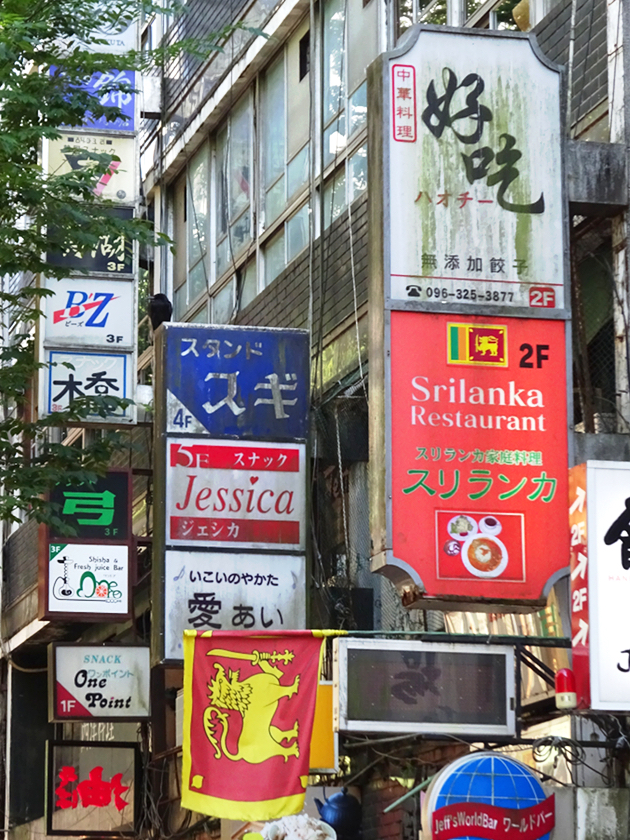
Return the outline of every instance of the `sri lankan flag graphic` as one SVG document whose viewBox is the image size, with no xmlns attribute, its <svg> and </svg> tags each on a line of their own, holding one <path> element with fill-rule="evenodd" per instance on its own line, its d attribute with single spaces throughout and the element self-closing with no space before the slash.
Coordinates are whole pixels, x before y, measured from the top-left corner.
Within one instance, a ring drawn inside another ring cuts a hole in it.
<svg viewBox="0 0 630 840">
<path fill-rule="evenodd" d="M 508 367 L 507 336 L 507 325 L 482 325 L 466 323 L 456 323 L 448 322 L 447 327 L 447 363 L 455 365 L 468 365 L 502 367 Z"/>
</svg>

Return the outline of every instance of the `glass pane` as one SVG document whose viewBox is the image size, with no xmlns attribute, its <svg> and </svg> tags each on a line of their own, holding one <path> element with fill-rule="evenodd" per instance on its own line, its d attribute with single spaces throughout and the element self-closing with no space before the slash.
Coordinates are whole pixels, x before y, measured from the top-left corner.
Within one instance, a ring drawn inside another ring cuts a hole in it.
<svg viewBox="0 0 630 840">
<path fill-rule="evenodd" d="M 346 132 L 345 113 L 343 113 L 324 131 L 324 164 L 325 166 L 333 160 L 335 156 L 343 152 L 346 146 Z"/>
<path fill-rule="evenodd" d="M 282 272 L 285 266 L 284 237 L 284 231 L 270 241 L 265 248 L 264 252 L 265 280 L 265 286 L 267 286 Z"/>
<path fill-rule="evenodd" d="M 240 309 L 242 310 L 252 302 L 257 295 L 257 278 L 256 261 L 253 260 L 248 263 L 243 272 L 240 299 Z"/>
<path fill-rule="evenodd" d="M 422 22 L 445 26 L 447 18 L 447 0 L 439 0 L 425 15 L 421 15 L 420 18 Z"/>
<path fill-rule="evenodd" d="M 413 24 L 413 4 L 412 0 L 397 0 L 396 4 L 397 32 L 397 39 Z"/>
<path fill-rule="evenodd" d="M 194 314 L 190 319 L 191 323 L 205 324 L 209 322 L 208 319 L 208 304 L 206 303 L 203 307 Z"/>
<path fill-rule="evenodd" d="M 345 72 L 344 61 L 344 5 L 343 0 L 329 0 L 325 3 L 324 10 L 324 119 L 326 121 L 343 109 L 345 92 L 343 76 Z"/>
<path fill-rule="evenodd" d="M 206 290 L 208 285 L 206 269 L 202 259 L 190 272 L 188 281 L 189 293 L 188 298 L 191 303 L 203 292 Z"/>
<path fill-rule="evenodd" d="M 182 320 L 183 315 L 187 307 L 186 288 L 186 283 L 178 289 L 174 291 L 173 304 L 174 310 L 173 314 L 175 322 Z"/>
<path fill-rule="evenodd" d="M 290 262 L 301 250 L 307 246 L 309 239 L 309 205 L 305 205 L 299 210 L 288 220 L 286 228 L 287 236 L 287 262 Z"/>
<path fill-rule="evenodd" d="M 263 81 L 261 133 L 263 166 L 263 183 L 266 189 L 280 175 L 284 173 L 285 155 L 285 111 L 284 88 L 284 55 L 266 74 Z"/>
<path fill-rule="evenodd" d="M 249 243 L 250 235 L 250 214 L 248 210 L 231 226 L 231 234 L 229 238 L 229 247 L 232 252 L 232 256 L 236 256 L 241 251 L 243 247 Z"/>
<path fill-rule="evenodd" d="M 218 134 L 216 149 L 216 170 L 217 174 L 216 205 L 216 213 L 218 233 L 224 235 L 227 231 L 228 204 L 227 197 L 227 129 Z"/>
<path fill-rule="evenodd" d="M 367 188 L 367 146 L 362 146 L 349 160 L 350 186 L 350 201 L 352 201 L 363 191 Z"/>
<path fill-rule="evenodd" d="M 234 282 L 232 279 L 228 284 L 215 295 L 212 300 L 212 323 L 219 324 L 225 324 L 229 322 L 233 314 L 234 302 Z"/>
<path fill-rule="evenodd" d="M 265 226 L 269 226 L 280 214 L 283 210 L 285 206 L 285 180 L 283 176 L 266 194 L 265 203 Z"/>
<path fill-rule="evenodd" d="M 309 151 L 310 146 L 308 144 L 302 148 L 288 165 L 287 171 L 288 187 L 288 198 L 290 198 L 299 191 L 301 187 L 308 183 L 309 177 L 310 156 Z"/>
<path fill-rule="evenodd" d="M 189 266 L 194 264 L 207 253 L 208 221 L 208 161 L 207 146 L 205 146 L 194 156 L 188 170 L 188 204 L 187 221 Z"/>
<path fill-rule="evenodd" d="M 232 218 L 248 206 L 250 199 L 251 153 L 252 136 L 251 131 L 251 115 L 250 100 L 247 96 L 244 101 L 234 109 L 230 125 L 229 162 L 230 219 Z"/>
<path fill-rule="evenodd" d="M 326 229 L 334 220 L 339 217 L 346 204 L 345 177 L 345 168 L 339 171 L 327 184 L 324 191 L 324 225 Z"/>
<path fill-rule="evenodd" d="M 223 274 L 231 261 L 229 254 L 229 242 L 227 237 L 216 246 L 216 256 L 217 266 L 216 268 L 217 278 Z"/>
<path fill-rule="evenodd" d="M 349 102 L 349 106 L 350 134 L 367 124 L 367 84 L 365 81 L 351 96 Z"/>
</svg>

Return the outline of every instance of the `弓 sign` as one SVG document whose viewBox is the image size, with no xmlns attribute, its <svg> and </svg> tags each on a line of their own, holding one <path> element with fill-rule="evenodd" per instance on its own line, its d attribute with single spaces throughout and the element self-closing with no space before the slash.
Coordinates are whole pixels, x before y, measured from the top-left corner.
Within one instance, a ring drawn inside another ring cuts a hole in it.
<svg viewBox="0 0 630 840">
<path fill-rule="evenodd" d="M 630 712 L 630 647 L 619 628 L 627 612 L 630 595 L 630 462 L 587 461 L 571 470 L 570 522 L 571 536 L 571 595 L 573 663 L 581 708 L 612 712 Z M 590 699 L 587 690 L 590 683 Z"/>
<path fill-rule="evenodd" d="M 166 428 L 168 433 L 210 434 L 214 437 L 232 437 L 267 440 L 306 440 L 308 424 L 309 366 L 308 332 L 292 330 L 164 324 L 157 338 L 157 352 L 164 360 L 167 417 Z"/>
<path fill-rule="evenodd" d="M 71 538 L 51 526 L 49 532 L 51 537 L 61 540 L 105 541 L 126 542 L 131 532 L 130 485 L 130 473 L 125 470 L 109 472 L 91 484 L 80 485 L 74 484 L 57 484 L 50 493 L 50 500 L 56 507 L 56 514 L 61 521 L 74 529 L 75 535 Z"/>
<path fill-rule="evenodd" d="M 166 660 L 183 660 L 183 631 L 187 629 L 230 630 L 295 630 L 305 628 L 305 560 L 303 556 L 280 555 L 232 554 L 215 552 L 167 551 L 165 561 L 164 611 L 165 615 L 164 642 Z"/>
<path fill-rule="evenodd" d="M 375 515 L 374 547 L 383 572 L 405 573 L 424 597 L 467 602 L 534 604 L 543 602 L 548 588 L 568 564 L 569 548 L 566 530 L 567 458 L 566 346 L 564 322 L 453 316 L 439 314 L 395 311 L 391 313 L 391 366 L 386 378 L 385 405 L 386 474 L 384 492 L 392 499 L 384 520 Z"/>
<path fill-rule="evenodd" d="M 150 713 L 150 652 L 148 646 L 96 645 L 54 644 L 49 645 L 49 721 L 96 719 L 136 720 L 149 718 Z"/>
<path fill-rule="evenodd" d="M 121 348 L 133 347 L 134 341 L 135 284 L 131 282 L 89 278 L 68 278 L 60 280 L 46 279 L 46 287 L 54 294 L 44 299 L 46 313 L 44 334 L 45 344 L 60 346 L 92 346 L 108 348 Z"/>
<path fill-rule="evenodd" d="M 42 612 L 47 616 L 66 614 L 90 615 L 93 620 L 106 619 L 111 617 L 128 615 L 130 590 L 129 585 L 129 547 L 125 545 L 90 545 L 78 543 L 50 543 L 48 547 L 48 558 L 46 580 L 46 597 Z"/>
<path fill-rule="evenodd" d="M 303 444 L 279 444 L 213 440 L 206 438 L 168 438 L 167 445 L 166 485 L 166 544 L 201 546 L 302 550 L 305 543 L 305 450 Z"/>
<path fill-rule="evenodd" d="M 382 152 L 374 168 L 383 168 L 384 200 L 384 277 L 387 306 L 418 308 L 444 305 L 529 308 L 543 315 L 565 309 L 565 211 L 562 188 L 560 69 L 551 64 L 528 36 L 491 32 L 459 33 L 418 28 L 400 49 L 386 57 L 382 65 L 383 113 L 390 115 L 375 129 Z"/>
</svg>

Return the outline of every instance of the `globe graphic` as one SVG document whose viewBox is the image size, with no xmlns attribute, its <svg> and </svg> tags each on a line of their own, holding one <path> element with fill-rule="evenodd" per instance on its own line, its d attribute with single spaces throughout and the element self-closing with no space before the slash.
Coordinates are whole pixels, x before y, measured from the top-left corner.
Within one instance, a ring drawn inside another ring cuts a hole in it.
<svg viewBox="0 0 630 840">
<path fill-rule="evenodd" d="M 543 801 L 547 796 L 540 783 L 529 768 L 514 760 L 499 754 L 485 752 L 465 756 L 452 764 L 444 774 L 442 784 L 440 778 L 436 779 L 436 787 L 433 793 L 432 811 L 446 806 L 466 802 L 476 802 L 493 805 L 501 808 L 518 809 L 529 808 Z M 483 840 L 483 835 L 471 834 L 461 836 L 461 840 Z M 549 840 L 550 832 L 541 836 L 541 840 Z"/>
</svg>

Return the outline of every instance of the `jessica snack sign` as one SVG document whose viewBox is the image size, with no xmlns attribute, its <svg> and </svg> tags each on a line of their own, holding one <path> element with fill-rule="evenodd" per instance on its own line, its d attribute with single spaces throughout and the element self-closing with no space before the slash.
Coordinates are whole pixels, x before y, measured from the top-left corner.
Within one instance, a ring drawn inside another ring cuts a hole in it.
<svg viewBox="0 0 630 840">
<path fill-rule="evenodd" d="M 437 315 L 408 312 L 391 312 L 391 409 L 388 438 L 391 456 L 388 483 L 393 498 L 388 523 L 389 556 L 386 561 L 404 569 L 427 597 L 492 602 L 539 602 L 569 557 L 566 527 L 567 471 L 567 434 L 565 325 L 559 322 Z"/>
<path fill-rule="evenodd" d="M 244 443 L 236 441 L 221 441 L 204 438 L 169 438 L 167 446 L 166 544 L 206 547 L 268 548 L 300 550 L 304 548 L 305 497 L 305 450 L 303 444 Z"/>
</svg>

